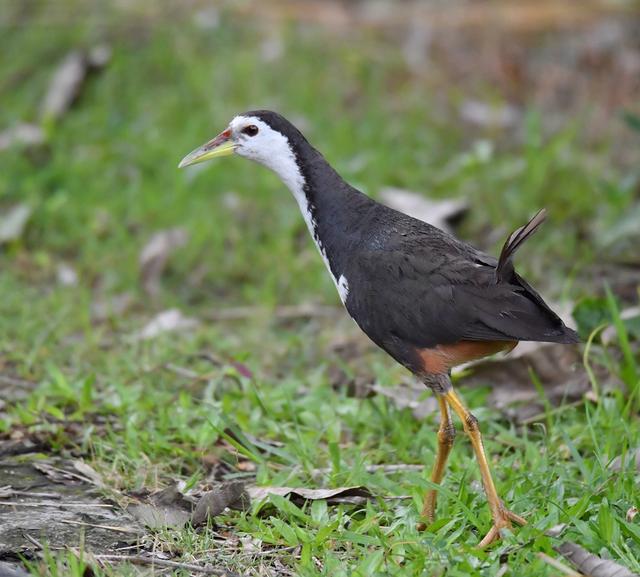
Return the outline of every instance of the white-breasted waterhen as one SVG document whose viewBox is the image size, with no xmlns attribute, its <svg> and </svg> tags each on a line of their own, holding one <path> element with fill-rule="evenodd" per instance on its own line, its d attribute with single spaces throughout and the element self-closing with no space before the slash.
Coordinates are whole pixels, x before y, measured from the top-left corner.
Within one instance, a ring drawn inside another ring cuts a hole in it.
<svg viewBox="0 0 640 577">
<path fill-rule="evenodd" d="M 237 115 L 222 133 L 185 157 L 178 166 L 183 167 L 234 153 L 258 162 L 273 170 L 293 193 L 312 236 L 336 285 L 340 297 L 349 314 L 372 341 L 423 381 L 437 396 L 441 414 L 436 458 L 431 477 L 433 483 L 440 484 L 455 435 L 450 409 L 459 416 L 475 452 L 494 525 L 480 543 L 481 548 L 499 538 L 501 529 L 526 522 L 523 518 L 505 508 L 497 493 L 486 457 L 477 420 L 469 411 L 452 388 L 450 370 L 454 366 L 502 351 L 510 351 L 521 341 L 575 343 L 579 338 L 545 303 L 539 294 L 514 271 L 512 255 L 542 224 L 545 214 L 542 209 L 525 225 L 509 236 L 497 260 L 435 227 L 378 203 L 345 182 L 321 155 L 290 122 L 275 112 L 260 110 Z M 434 520 L 437 491 L 429 490 L 425 495 L 420 529 Z"/>
</svg>

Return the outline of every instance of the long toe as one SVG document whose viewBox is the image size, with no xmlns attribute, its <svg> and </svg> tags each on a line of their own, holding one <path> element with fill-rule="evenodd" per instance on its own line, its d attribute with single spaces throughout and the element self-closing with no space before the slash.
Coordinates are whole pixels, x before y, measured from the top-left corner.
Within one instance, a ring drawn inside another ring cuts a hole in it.
<svg viewBox="0 0 640 577">
<path fill-rule="evenodd" d="M 501 531 L 504 529 L 512 529 L 512 521 L 517 524 L 522 526 L 527 524 L 526 520 L 520 516 L 506 509 L 502 509 L 497 519 L 494 519 L 494 525 L 480 542 L 478 546 L 481 550 L 485 548 L 497 541 L 501 538 Z"/>
<path fill-rule="evenodd" d="M 501 538 L 500 530 L 497 525 L 493 525 L 492 527 L 478 545 L 478 548 L 484 549 L 490 545 L 497 541 Z"/>
<path fill-rule="evenodd" d="M 505 509 L 504 512 L 509 519 L 510 520 L 519 525 L 522 526 L 526 525 L 527 523 L 526 519 L 509 510 Z"/>
</svg>

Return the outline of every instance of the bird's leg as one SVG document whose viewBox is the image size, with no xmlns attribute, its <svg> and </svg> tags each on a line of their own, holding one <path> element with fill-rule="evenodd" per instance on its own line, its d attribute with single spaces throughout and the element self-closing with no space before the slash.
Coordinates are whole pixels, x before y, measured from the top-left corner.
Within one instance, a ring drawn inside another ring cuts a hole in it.
<svg viewBox="0 0 640 577">
<path fill-rule="evenodd" d="M 442 481 L 448 457 L 453 446 L 455 435 L 455 429 L 447 400 L 441 394 L 436 394 L 439 403 L 441 419 L 439 429 L 437 434 L 438 444 L 436 458 L 431 475 L 431 481 L 437 485 Z M 424 502 L 421 516 L 424 521 L 418 523 L 417 528 L 421 532 L 434 521 L 437 496 L 437 490 L 434 488 L 428 490 L 424 498 Z"/>
<path fill-rule="evenodd" d="M 445 393 L 445 399 L 463 422 L 464 429 L 470 438 L 480 469 L 482 480 L 494 523 L 493 527 L 481 541 L 478 547 L 483 548 L 500 538 L 500 531 L 505 528 L 511 528 L 511 521 L 521 525 L 526 525 L 526 520 L 505 508 L 497 493 L 486 457 L 477 419 L 469 412 L 455 392 L 451 389 Z"/>
</svg>

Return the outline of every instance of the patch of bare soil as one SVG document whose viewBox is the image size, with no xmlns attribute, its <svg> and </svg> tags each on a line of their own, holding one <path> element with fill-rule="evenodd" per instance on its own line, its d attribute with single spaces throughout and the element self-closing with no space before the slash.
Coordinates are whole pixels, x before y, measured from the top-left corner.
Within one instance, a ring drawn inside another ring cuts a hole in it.
<svg viewBox="0 0 640 577">
<path fill-rule="evenodd" d="M 145 533 L 140 525 L 115 503 L 103 498 L 94 483 L 80 473 L 42 461 L 11 458 L 0 462 L 0 559 L 15 559 L 20 555 L 30 558 L 46 544 L 53 549 L 60 547 L 83 547 L 95 553 L 116 552 L 123 544 L 130 545 Z"/>
</svg>

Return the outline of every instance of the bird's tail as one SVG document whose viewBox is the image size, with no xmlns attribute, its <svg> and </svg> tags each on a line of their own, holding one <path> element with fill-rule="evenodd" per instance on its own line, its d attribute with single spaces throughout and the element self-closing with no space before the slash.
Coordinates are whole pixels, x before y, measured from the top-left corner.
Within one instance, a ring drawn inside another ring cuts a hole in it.
<svg viewBox="0 0 640 577">
<path fill-rule="evenodd" d="M 546 209 L 541 209 L 530 219 L 528 223 L 514 231 L 507 239 L 500 254 L 495 274 L 497 283 L 508 282 L 512 277 L 514 273 L 512 258 L 517 249 L 532 235 L 533 235 L 544 221 L 546 217 Z"/>
</svg>

